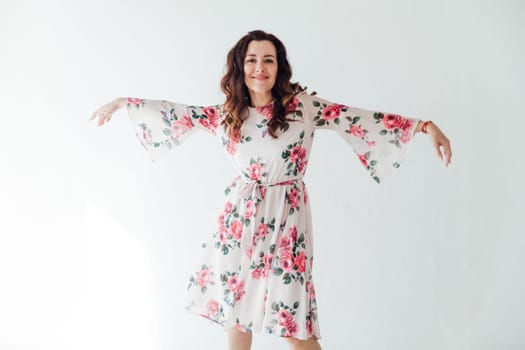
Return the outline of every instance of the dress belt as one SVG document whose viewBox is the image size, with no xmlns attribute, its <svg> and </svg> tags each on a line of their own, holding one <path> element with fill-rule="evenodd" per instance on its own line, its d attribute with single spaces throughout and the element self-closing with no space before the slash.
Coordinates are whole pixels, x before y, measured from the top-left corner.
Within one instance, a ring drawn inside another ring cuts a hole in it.
<svg viewBox="0 0 525 350">
<path fill-rule="evenodd" d="M 296 184 L 300 185 L 303 181 L 303 177 L 291 179 L 279 182 L 271 183 L 262 183 L 255 181 L 248 180 L 239 177 L 241 180 L 240 196 L 244 201 L 244 207 L 239 211 L 244 219 L 243 232 L 240 244 L 242 252 L 246 252 L 248 248 L 252 243 L 253 237 L 256 229 L 255 220 L 258 204 L 263 201 L 267 188 L 270 187 Z M 300 186 L 299 188 L 300 192 L 302 189 Z M 251 199 L 252 203 L 248 203 Z M 245 223 L 248 219 L 249 223 Z"/>
</svg>

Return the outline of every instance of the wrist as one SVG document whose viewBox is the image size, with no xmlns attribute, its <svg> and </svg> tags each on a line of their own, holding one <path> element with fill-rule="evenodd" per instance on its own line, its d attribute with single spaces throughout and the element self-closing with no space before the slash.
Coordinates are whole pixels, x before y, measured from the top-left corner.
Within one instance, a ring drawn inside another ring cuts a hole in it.
<svg viewBox="0 0 525 350">
<path fill-rule="evenodd" d="M 421 131 L 426 134 L 428 134 L 428 128 L 432 126 L 433 126 L 433 122 L 430 120 L 428 120 L 423 123 L 422 123 L 421 127 Z"/>
<path fill-rule="evenodd" d="M 414 133 L 421 132 L 422 126 L 424 122 L 423 120 L 419 120 L 416 126 Z"/>
<path fill-rule="evenodd" d="M 127 102 L 128 98 L 126 97 L 120 97 L 117 99 L 119 107 L 122 108 L 126 106 L 127 104 Z"/>
</svg>

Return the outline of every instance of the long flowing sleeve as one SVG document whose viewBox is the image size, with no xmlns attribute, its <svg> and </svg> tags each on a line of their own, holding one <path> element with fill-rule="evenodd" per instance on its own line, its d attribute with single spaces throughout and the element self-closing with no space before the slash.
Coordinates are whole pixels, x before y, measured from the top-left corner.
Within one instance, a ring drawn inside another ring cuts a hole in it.
<svg viewBox="0 0 525 350">
<path fill-rule="evenodd" d="M 128 115 L 135 128 L 136 135 L 142 145 L 146 150 L 153 161 L 182 143 L 194 130 L 202 129 L 216 136 L 221 106 L 217 105 L 203 107 L 193 106 L 162 100 L 158 100 L 135 98 L 127 98 L 127 107 Z"/>
<path fill-rule="evenodd" d="M 309 121 L 315 129 L 328 129 L 335 130 L 351 147 L 364 167 L 378 184 L 400 166 L 414 138 L 416 129 L 419 119 L 406 117 L 395 114 L 368 110 L 331 102 L 319 97 L 310 95 L 303 92 L 299 97 L 303 104 Z"/>
</svg>

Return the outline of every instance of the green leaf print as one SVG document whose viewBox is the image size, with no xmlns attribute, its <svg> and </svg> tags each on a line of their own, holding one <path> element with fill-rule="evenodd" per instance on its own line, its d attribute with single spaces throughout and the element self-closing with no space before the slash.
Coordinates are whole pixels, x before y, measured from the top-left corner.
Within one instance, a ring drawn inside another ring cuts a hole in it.
<svg viewBox="0 0 525 350">
<path fill-rule="evenodd" d="M 376 121 L 382 120 L 384 118 L 384 114 L 379 112 L 375 112 L 373 116 Z"/>
<path fill-rule="evenodd" d="M 277 312 L 279 311 L 279 305 L 275 302 L 273 302 L 271 306 L 271 309 Z"/>
</svg>

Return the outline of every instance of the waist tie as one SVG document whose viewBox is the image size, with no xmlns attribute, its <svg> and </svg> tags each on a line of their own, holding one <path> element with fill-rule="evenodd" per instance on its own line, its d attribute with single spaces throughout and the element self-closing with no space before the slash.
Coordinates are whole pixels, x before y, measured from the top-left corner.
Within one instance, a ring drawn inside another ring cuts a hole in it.
<svg viewBox="0 0 525 350">
<path fill-rule="evenodd" d="M 240 245 L 242 251 L 247 252 L 248 247 L 254 243 L 253 241 L 256 228 L 255 220 L 258 204 L 264 200 L 267 188 L 270 187 L 295 184 L 300 185 L 303 181 L 303 177 L 297 178 L 274 183 L 261 183 L 254 181 L 248 181 L 245 179 L 241 179 L 240 195 L 244 202 L 244 208 L 240 212 L 243 218 L 244 222 Z M 247 254 L 251 255 L 251 252 Z"/>
</svg>

